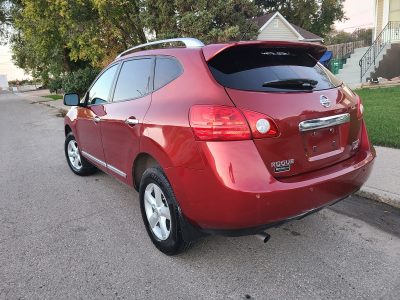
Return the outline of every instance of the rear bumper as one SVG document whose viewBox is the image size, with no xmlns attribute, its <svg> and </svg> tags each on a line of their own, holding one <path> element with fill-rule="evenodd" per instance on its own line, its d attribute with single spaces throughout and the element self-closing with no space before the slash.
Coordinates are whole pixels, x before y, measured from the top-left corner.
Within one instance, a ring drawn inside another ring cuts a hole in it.
<svg viewBox="0 0 400 300">
<path fill-rule="evenodd" d="M 316 208 L 304 213 L 282 220 L 254 227 L 245 228 L 237 229 L 200 229 L 201 233 L 207 234 L 220 235 L 232 237 L 235 237 L 249 235 L 253 235 L 259 233 L 268 229 L 278 227 L 284 224 L 292 221 L 299 220 L 303 219 L 303 218 L 319 211 L 326 207 L 333 205 L 345 199 L 347 197 L 337 200 L 336 200 L 321 207 Z"/>
<path fill-rule="evenodd" d="M 205 170 L 195 170 L 177 167 L 165 169 L 166 173 L 173 187 L 183 213 L 187 220 L 207 232 L 219 232 L 225 234 L 231 232 L 234 236 L 234 230 L 240 235 L 254 232 L 268 227 L 275 226 L 287 220 L 297 219 L 342 199 L 360 189 L 368 178 L 372 168 L 375 151 L 369 144 L 368 140 L 364 140 L 360 149 L 354 156 L 347 160 L 327 168 L 301 175 L 278 181 L 270 174 L 260 157 L 252 141 L 200 143 L 206 166 Z"/>
</svg>

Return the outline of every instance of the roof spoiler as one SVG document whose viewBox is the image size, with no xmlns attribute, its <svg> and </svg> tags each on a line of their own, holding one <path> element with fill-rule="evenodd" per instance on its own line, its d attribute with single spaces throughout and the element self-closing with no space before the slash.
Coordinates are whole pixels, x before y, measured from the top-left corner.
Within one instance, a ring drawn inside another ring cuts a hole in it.
<svg viewBox="0 0 400 300">
<path fill-rule="evenodd" d="M 304 51 L 308 53 L 317 60 L 321 58 L 327 49 L 325 46 L 313 43 L 297 42 L 275 41 L 251 41 L 247 42 L 239 42 L 223 44 L 214 44 L 208 45 L 202 48 L 205 59 L 207 62 L 228 49 L 235 47 L 247 47 L 274 48 L 278 47 L 287 48 L 304 49 Z"/>
</svg>

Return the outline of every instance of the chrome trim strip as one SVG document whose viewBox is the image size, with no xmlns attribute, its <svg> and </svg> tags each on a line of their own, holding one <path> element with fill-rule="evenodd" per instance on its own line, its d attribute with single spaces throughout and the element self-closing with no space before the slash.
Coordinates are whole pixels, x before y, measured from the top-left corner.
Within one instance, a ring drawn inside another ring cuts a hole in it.
<svg viewBox="0 0 400 300">
<path fill-rule="evenodd" d="M 84 151 L 81 151 L 84 156 L 94 161 L 100 165 L 104 167 L 107 167 L 107 164 L 103 161 L 99 159 L 98 159 L 90 154 Z"/>
<path fill-rule="evenodd" d="M 105 167 L 119 175 L 125 178 L 128 176 L 125 173 L 111 165 L 110 165 L 99 159 L 88 153 L 84 151 L 80 151 L 83 153 L 81 154 L 85 156 L 85 157 L 90 159 L 102 166 Z"/>
<path fill-rule="evenodd" d="M 127 177 L 125 173 L 116 168 L 111 165 L 107 165 L 107 168 L 112 171 L 121 176 L 125 178 Z"/>
<path fill-rule="evenodd" d="M 303 121 L 299 123 L 299 128 L 300 132 L 304 132 L 319 129 L 338 125 L 350 122 L 350 114 L 348 113 L 344 113 L 346 114 L 343 114 L 327 117 L 309 120 Z"/>
<path fill-rule="evenodd" d="M 183 43 L 186 47 L 187 48 L 200 48 L 206 46 L 200 40 L 193 38 L 176 38 L 172 39 L 168 39 L 150 42 L 136 46 L 130 48 L 119 54 L 116 58 L 117 59 L 133 51 L 134 50 L 142 48 L 149 46 L 158 45 L 168 43 L 179 42 Z"/>
</svg>

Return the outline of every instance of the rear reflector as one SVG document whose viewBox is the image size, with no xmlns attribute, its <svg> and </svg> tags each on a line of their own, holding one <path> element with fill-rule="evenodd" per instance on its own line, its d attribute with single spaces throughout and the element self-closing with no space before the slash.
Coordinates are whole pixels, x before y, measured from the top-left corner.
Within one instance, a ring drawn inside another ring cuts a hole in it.
<svg viewBox="0 0 400 300">
<path fill-rule="evenodd" d="M 357 110 L 357 118 L 360 119 L 363 117 L 364 111 L 364 107 L 361 101 L 361 99 L 362 98 L 358 97 Z"/>
<path fill-rule="evenodd" d="M 246 140 L 251 138 L 251 134 L 246 120 L 240 110 L 234 107 L 207 105 L 196 105 L 190 108 L 189 121 L 195 136 L 197 140 L 214 141 L 223 141 Z"/>
<path fill-rule="evenodd" d="M 270 117 L 260 113 L 252 111 L 246 110 L 242 110 L 250 126 L 250 128 L 253 138 L 259 139 L 260 138 L 276 137 L 280 135 L 277 127 L 274 121 Z"/>
</svg>

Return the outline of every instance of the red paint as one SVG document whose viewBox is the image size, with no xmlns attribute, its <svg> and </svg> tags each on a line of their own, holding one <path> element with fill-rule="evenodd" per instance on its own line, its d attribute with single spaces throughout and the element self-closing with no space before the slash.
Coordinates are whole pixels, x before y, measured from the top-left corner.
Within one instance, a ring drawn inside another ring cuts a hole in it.
<svg viewBox="0 0 400 300">
<path fill-rule="evenodd" d="M 371 170 L 375 152 L 369 141 L 364 122 L 358 115 L 360 111 L 359 98 L 345 87 L 309 93 L 263 93 L 227 89 L 216 83 L 205 62 L 228 47 L 239 47 L 247 43 L 210 45 L 200 49 L 189 49 L 179 48 L 142 51 L 122 57 L 121 61 L 130 57 L 145 55 L 172 55 L 182 64 L 184 71 L 182 75 L 159 90 L 136 100 L 86 107 L 71 108 L 64 121 L 73 131 L 81 148 L 126 174 L 126 179 L 106 167 L 98 167 L 128 184 L 133 185 L 132 173 L 135 159 L 141 152 L 151 155 L 165 171 L 185 216 L 192 222 L 203 228 L 212 229 L 237 229 L 257 226 L 289 218 L 328 204 L 345 197 L 358 190 L 367 179 Z M 205 141 L 195 137 L 189 122 L 190 109 L 201 105 L 222 106 L 241 113 L 250 135 L 235 141 Z M 344 113 L 350 113 L 352 122 L 336 126 L 333 132 L 328 130 L 300 133 L 298 125 L 301 121 Z M 265 116 L 275 127 L 277 134 L 266 137 L 254 135 L 256 116 Z M 292 45 L 305 49 L 317 57 L 325 47 L 304 43 L 292 44 L 285 42 L 268 42 L 269 46 Z M 296 161 L 288 172 L 275 174 L 270 163 L 290 159 Z M 323 94 L 333 101 L 331 108 L 323 108 L 318 100 Z M 138 119 L 139 125 L 129 126 L 123 122 L 130 117 Z M 352 143 L 359 138 L 360 148 L 353 151 Z M 103 120 L 97 124 L 92 121 L 96 114 Z M 312 152 L 316 144 L 320 152 Z M 248 42 L 263 45 L 265 42 Z M 332 146 L 333 139 L 337 145 Z"/>
</svg>

